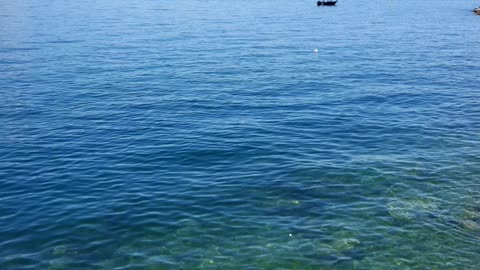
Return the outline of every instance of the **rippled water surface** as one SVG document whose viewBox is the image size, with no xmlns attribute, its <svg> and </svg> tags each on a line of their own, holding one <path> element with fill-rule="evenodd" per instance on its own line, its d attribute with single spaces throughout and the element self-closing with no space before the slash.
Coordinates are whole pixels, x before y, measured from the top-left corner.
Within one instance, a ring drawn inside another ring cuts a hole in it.
<svg viewBox="0 0 480 270">
<path fill-rule="evenodd" d="M 340 0 L 337 7 L 316 7 L 314 0 L 185 0 L 79 0 L 0 0 L 0 269 L 79 269 L 254 269 L 469 270 L 480 269 L 480 19 L 471 12 L 475 1 Z"/>
</svg>

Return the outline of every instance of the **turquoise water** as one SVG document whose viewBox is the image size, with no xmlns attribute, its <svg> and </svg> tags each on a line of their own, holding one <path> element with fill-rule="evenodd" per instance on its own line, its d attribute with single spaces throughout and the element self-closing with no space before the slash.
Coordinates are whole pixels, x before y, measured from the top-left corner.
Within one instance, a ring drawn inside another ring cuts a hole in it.
<svg viewBox="0 0 480 270">
<path fill-rule="evenodd" d="M 471 13 L 476 1 L 365 1 L 341 0 L 335 8 L 315 7 L 315 1 L 259 0 L 220 1 L 100 0 L 0 1 L 0 269 L 80 269 L 247 269 L 464 270 L 480 269 L 480 17 Z"/>
</svg>

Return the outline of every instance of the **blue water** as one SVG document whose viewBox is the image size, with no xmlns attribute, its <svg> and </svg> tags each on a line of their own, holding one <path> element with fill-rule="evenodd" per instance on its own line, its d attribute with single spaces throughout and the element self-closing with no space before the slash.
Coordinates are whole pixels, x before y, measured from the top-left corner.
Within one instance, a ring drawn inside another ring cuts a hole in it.
<svg viewBox="0 0 480 270">
<path fill-rule="evenodd" d="M 480 269 L 480 18 L 472 13 L 476 1 L 340 0 L 337 7 L 316 7 L 313 0 L 208 0 L 204 1 L 118 0 L 0 0 L 0 269 L 79 269 L 256 269 L 469 270 Z"/>
</svg>

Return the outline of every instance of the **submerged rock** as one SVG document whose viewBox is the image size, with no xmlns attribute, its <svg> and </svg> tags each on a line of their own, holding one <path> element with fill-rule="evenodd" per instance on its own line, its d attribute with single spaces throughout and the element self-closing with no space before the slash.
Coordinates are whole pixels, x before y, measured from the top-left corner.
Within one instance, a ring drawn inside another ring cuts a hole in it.
<svg viewBox="0 0 480 270">
<path fill-rule="evenodd" d="M 342 238 L 344 239 L 339 239 L 334 241 L 332 245 L 333 248 L 338 251 L 345 251 L 350 250 L 354 248 L 359 244 L 360 244 L 360 241 L 358 239 L 352 238 Z"/>
<path fill-rule="evenodd" d="M 65 258 L 57 258 L 59 259 L 50 260 L 48 270 L 59 270 L 68 269 L 67 265 L 68 265 L 69 260 Z"/>
<path fill-rule="evenodd" d="M 428 214 L 437 209 L 437 205 L 433 202 L 429 200 L 419 199 L 405 199 L 393 201 L 387 204 L 388 211 L 391 216 L 397 219 L 406 220 L 411 220 L 416 218 L 419 216 Z"/>
<path fill-rule="evenodd" d="M 472 220 L 464 220 L 462 223 L 464 227 L 470 230 L 479 231 L 480 231 L 480 224 L 479 224 L 476 222 Z"/>
<path fill-rule="evenodd" d="M 480 219 L 480 211 L 472 210 L 465 209 L 464 212 L 463 216 L 465 219 L 472 220 Z"/>
</svg>

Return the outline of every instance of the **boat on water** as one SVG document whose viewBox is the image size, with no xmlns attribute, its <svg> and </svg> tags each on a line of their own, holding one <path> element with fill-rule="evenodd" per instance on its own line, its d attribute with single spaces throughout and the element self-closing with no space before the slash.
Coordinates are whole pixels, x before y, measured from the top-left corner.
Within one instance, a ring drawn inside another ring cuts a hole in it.
<svg viewBox="0 0 480 270">
<path fill-rule="evenodd" d="M 473 12 L 478 15 L 480 15 L 480 7 L 476 7 L 478 8 L 474 8 Z"/>
<path fill-rule="evenodd" d="M 337 0 L 320 0 L 322 1 L 317 1 L 317 6 L 335 6 L 337 2 Z"/>
</svg>

